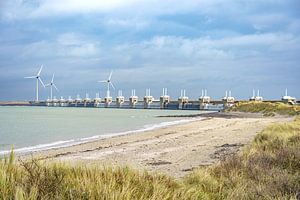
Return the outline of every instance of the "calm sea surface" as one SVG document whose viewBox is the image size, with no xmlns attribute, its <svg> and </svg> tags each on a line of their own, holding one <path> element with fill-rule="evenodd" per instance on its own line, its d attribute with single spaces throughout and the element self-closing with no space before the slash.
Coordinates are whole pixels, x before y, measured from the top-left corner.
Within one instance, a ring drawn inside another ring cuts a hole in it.
<svg viewBox="0 0 300 200">
<path fill-rule="evenodd" d="M 0 154 L 7 152 L 12 146 L 19 152 L 33 151 L 61 146 L 65 146 L 90 140 L 125 133 L 129 131 L 145 129 L 150 129 L 178 122 L 178 120 L 184 120 L 179 118 L 161 118 L 155 117 L 161 115 L 192 114 L 200 113 L 201 111 L 164 110 L 122 109 L 89 108 L 35 107 L 0 107 Z"/>
</svg>

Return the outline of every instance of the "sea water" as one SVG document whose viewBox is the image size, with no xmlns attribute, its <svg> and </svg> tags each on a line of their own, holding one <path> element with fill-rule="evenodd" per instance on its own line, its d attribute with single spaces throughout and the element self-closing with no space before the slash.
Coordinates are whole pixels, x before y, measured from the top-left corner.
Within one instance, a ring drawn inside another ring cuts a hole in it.
<svg viewBox="0 0 300 200">
<path fill-rule="evenodd" d="M 72 145 L 101 138 L 110 137 L 116 135 L 139 131 L 152 129 L 173 124 L 186 122 L 194 119 L 188 118 L 188 119 L 164 117 L 156 117 L 159 116 L 175 115 L 198 114 L 202 111 L 167 110 L 133 109 L 92 108 L 49 107 L 17 106 L 0 106 L 0 155 L 8 153 L 12 147 L 17 152 L 27 152 Z"/>
</svg>

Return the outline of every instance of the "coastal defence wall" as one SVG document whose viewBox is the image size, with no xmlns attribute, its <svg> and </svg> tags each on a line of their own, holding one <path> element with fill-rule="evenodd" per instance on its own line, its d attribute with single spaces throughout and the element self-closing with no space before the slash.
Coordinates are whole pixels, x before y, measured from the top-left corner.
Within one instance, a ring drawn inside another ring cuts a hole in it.
<svg viewBox="0 0 300 200">
<path fill-rule="evenodd" d="M 130 104 L 130 101 L 125 101 L 121 104 L 118 104 L 116 100 L 108 104 L 104 101 L 97 102 L 93 101 L 88 102 L 82 101 L 70 101 L 72 102 L 66 101 L 62 102 L 58 101 L 52 102 L 54 101 L 43 101 L 35 102 L 37 101 L 21 102 L 0 102 L 0 106 L 33 106 L 56 107 L 76 107 L 99 108 L 108 108 L 131 109 L 156 109 L 179 110 L 202 110 L 221 111 L 225 109 L 228 105 L 221 100 L 212 100 L 208 103 L 203 104 L 198 100 L 191 100 L 182 104 L 179 100 L 168 101 L 167 103 L 162 102 L 157 100 L 150 103 L 145 106 L 145 101 L 137 101 L 135 105 Z M 265 100 L 262 102 L 283 102 L 280 100 Z M 237 103 L 241 101 L 248 101 L 246 100 L 237 100 L 233 103 Z M 300 106 L 300 101 L 297 101 L 296 104 Z"/>
<path fill-rule="evenodd" d="M 167 103 L 162 107 L 160 101 L 154 101 L 146 106 L 145 108 L 145 102 L 143 101 L 139 101 L 133 106 L 131 105 L 129 101 L 125 101 L 120 105 L 115 101 L 113 101 L 109 104 L 103 101 L 99 102 L 89 101 L 91 102 L 86 102 L 82 101 L 78 102 L 72 101 L 74 102 L 51 102 L 41 101 L 37 102 L 33 101 L 31 101 L 27 104 L 30 106 L 37 106 L 58 107 L 77 107 L 98 108 L 110 108 L 131 109 L 157 109 L 178 110 L 212 110 L 219 111 L 224 109 L 224 105 L 223 105 L 222 101 L 216 101 L 206 105 L 207 106 L 201 109 L 200 108 L 200 102 L 198 101 L 190 101 L 184 104 L 185 105 L 180 105 L 179 101 L 171 101 Z"/>
</svg>

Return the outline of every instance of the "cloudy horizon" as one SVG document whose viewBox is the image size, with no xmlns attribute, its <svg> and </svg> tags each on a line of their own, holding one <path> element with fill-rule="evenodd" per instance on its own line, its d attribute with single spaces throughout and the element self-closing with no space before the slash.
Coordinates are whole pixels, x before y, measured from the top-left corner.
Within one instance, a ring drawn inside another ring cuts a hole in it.
<svg viewBox="0 0 300 200">
<path fill-rule="evenodd" d="M 253 0 L 249 1 L 235 0 L 224 1 L 218 0 L 190 0 L 186 1 L 172 0 L 161 1 L 157 0 L 114 0 L 108 1 L 86 0 L 5 0 L 0 2 L 0 101 L 11 100 L 33 100 L 35 96 L 35 81 L 23 78 L 37 74 L 40 64 L 45 65 L 41 75 L 44 82 L 48 84 L 54 72 L 56 84 L 60 90 L 55 96 L 74 97 L 79 93 L 82 97 L 88 92 L 92 98 L 99 91 L 102 98 L 105 94 L 106 86 L 96 81 L 106 79 L 111 70 L 115 71 L 112 78 L 117 90 L 112 92 L 114 97 L 120 88 L 126 97 L 130 95 L 131 89 L 135 88 L 139 96 L 145 95 L 145 88 L 150 88 L 153 95 L 158 99 L 163 87 L 167 87 L 172 98 L 177 98 L 180 94 L 180 89 L 186 89 L 188 96 L 195 99 L 201 95 L 201 89 L 206 88 L 213 99 L 218 99 L 225 95 L 225 90 L 231 90 L 233 95 L 240 99 L 246 99 L 252 95 L 252 89 L 260 89 L 262 96 L 267 99 L 280 99 L 287 87 L 290 95 L 300 98 L 300 65 L 300 3 L 296 0 Z M 49 88 L 40 89 L 40 99 L 46 99 L 49 95 Z"/>
</svg>

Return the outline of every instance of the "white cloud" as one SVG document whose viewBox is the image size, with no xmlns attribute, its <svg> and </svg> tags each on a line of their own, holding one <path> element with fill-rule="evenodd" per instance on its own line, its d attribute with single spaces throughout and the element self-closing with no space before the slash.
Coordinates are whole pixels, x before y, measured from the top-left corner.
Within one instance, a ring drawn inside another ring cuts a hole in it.
<svg viewBox="0 0 300 200">
<path fill-rule="evenodd" d="M 103 19 L 103 24 L 108 25 L 106 26 L 111 26 L 116 27 L 114 26 L 121 28 L 134 28 L 136 30 L 141 30 L 148 26 L 149 24 L 150 23 L 146 20 L 143 20 L 135 18 L 122 19 L 118 18 L 111 18 L 107 19 Z"/>
<path fill-rule="evenodd" d="M 150 53 L 149 57 L 154 54 L 160 55 L 164 55 L 166 58 L 175 56 L 175 57 L 183 59 L 189 59 L 196 62 L 200 60 L 219 59 L 234 59 L 235 56 L 241 56 L 246 57 L 253 54 L 255 52 L 255 56 L 259 55 L 263 56 L 264 54 L 273 53 L 270 51 L 292 51 L 298 48 L 297 42 L 300 38 L 291 34 L 275 33 L 268 33 L 266 34 L 261 34 L 241 35 L 232 37 L 228 37 L 220 39 L 212 39 L 208 37 L 202 37 L 193 39 L 180 37 L 168 36 L 156 36 L 150 40 L 144 41 L 140 44 L 139 44 L 137 49 Z M 287 48 L 283 47 L 288 44 Z M 137 45 L 133 46 L 137 48 Z"/>
<path fill-rule="evenodd" d="M 60 14 L 74 14 L 78 13 L 95 12 L 105 12 L 122 7 L 126 6 L 130 6 L 133 3 L 137 1 L 138 0 L 129 0 L 125 1 L 121 0 L 111 0 L 107 1 L 103 0 L 83 0 L 85 1 L 79 0 L 45 0 L 43 1 L 42 1 L 40 6 L 31 13 L 32 18 L 33 17 L 46 16 L 50 16 Z"/>
<path fill-rule="evenodd" d="M 11 0 L 1 4 L 2 17 L 7 19 L 24 18 L 33 18 L 49 16 L 50 17 L 56 17 L 59 15 L 68 15 L 90 13 L 109 13 L 113 15 L 150 16 L 155 16 L 163 14 L 171 14 L 192 12 L 192 11 L 206 14 L 219 15 L 220 11 L 229 13 L 233 15 L 237 13 L 241 14 L 241 8 L 251 8 L 257 6 L 255 5 L 261 1 L 256 0 L 248 2 L 242 2 L 231 0 L 227 1 L 217 0 L 191 0 L 187 1 L 177 0 L 116 0 L 61 0 L 37 0 L 33 1 L 15 0 Z M 269 0 L 263 2 L 273 3 L 277 4 L 283 2 L 276 0 Z"/>
<path fill-rule="evenodd" d="M 300 51 L 300 47 L 298 45 L 300 41 L 300 37 L 292 34 L 278 33 L 255 34 L 230 36 L 218 39 L 203 36 L 203 37 L 192 38 L 176 36 L 160 35 L 154 36 L 149 39 L 139 40 L 134 42 L 130 41 L 122 41 L 118 43 L 103 43 L 95 38 L 94 39 L 72 32 L 69 32 L 58 35 L 54 40 L 44 40 L 17 47 L 20 57 L 23 60 L 33 60 L 44 59 L 53 60 L 58 62 L 62 59 L 69 61 L 76 59 L 88 63 L 92 60 L 95 63 L 120 68 L 141 68 L 149 66 L 154 67 L 168 66 L 170 67 L 197 66 L 201 65 L 212 66 L 216 63 L 227 62 L 234 62 L 241 59 L 247 62 L 254 62 L 258 61 L 269 62 L 283 59 L 287 56 L 291 56 Z M 6 46 L 7 50 L 15 47 Z M 233 63 L 232 67 L 237 66 Z"/>
<path fill-rule="evenodd" d="M 90 58 L 96 56 L 100 52 L 98 47 L 99 43 L 88 40 L 73 33 L 65 33 L 58 36 L 56 40 L 52 41 L 43 40 L 38 42 L 31 43 L 23 47 L 23 52 L 21 55 L 22 58 L 30 59 L 34 58 L 39 59 L 43 58 L 44 59 L 58 59 L 63 58 L 76 57 L 80 59 Z"/>
<path fill-rule="evenodd" d="M 71 45 L 79 45 L 84 44 L 84 40 L 83 42 L 75 33 L 71 32 L 72 33 L 64 33 L 58 36 L 57 38 L 57 42 L 62 45 L 66 46 Z"/>
</svg>

